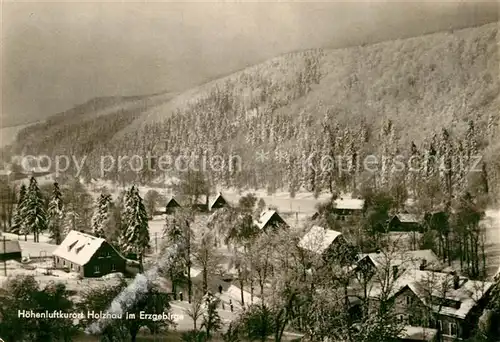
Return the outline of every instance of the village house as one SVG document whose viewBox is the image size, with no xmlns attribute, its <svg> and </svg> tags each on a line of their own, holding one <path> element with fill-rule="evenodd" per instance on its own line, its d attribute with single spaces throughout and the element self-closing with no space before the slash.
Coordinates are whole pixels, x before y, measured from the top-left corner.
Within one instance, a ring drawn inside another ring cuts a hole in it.
<svg viewBox="0 0 500 342">
<path fill-rule="evenodd" d="M 165 207 L 165 212 L 167 215 L 175 213 L 175 211 L 179 208 L 181 208 L 181 206 L 177 200 L 173 197 L 171 197 L 167 202 L 166 206 Z"/>
<path fill-rule="evenodd" d="M 323 228 L 319 226 L 313 226 L 303 237 L 298 243 L 298 247 L 310 253 L 321 256 L 325 260 L 347 245 L 347 243 L 343 236 L 340 232 Z"/>
<path fill-rule="evenodd" d="M 19 263 L 22 259 L 22 253 L 20 245 L 18 241 L 14 240 L 4 240 L 4 238 L 0 238 L 0 261 L 5 261 L 12 260 L 19 261 Z"/>
<path fill-rule="evenodd" d="M 107 274 L 117 272 L 125 273 L 126 267 L 126 259 L 112 246 L 104 239 L 100 238 L 73 230 L 69 232 L 67 236 L 64 240 L 53 253 L 55 267 L 69 270 L 78 273 L 84 277 L 101 277 Z"/>
<path fill-rule="evenodd" d="M 357 261 L 355 268 L 358 272 L 364 272 L 365 276 L 370 277 L 377 272 L 383 271 L 381 272 L 389 273 L 391 277 L 396 278 L 405 271 L 413 269 L 420 270 L 426 270 L 441 271 L 443 266 L 438 257 L 431 249 L 426 250 L 407 251 L 392 253 L 387 253 L 380 251 L 374 253 L 360 254 Z"/>
<path fill-rule="evenodd" d="M 388 225 L 389 231 L 398 232 L 410 232 L 414 231 L 417 232 L 421 232 L 422 228 L 420 221 L 417 215 L 413 214 L 403 213 L 398 213 L 391 218 Z"/>
<path fill-rule="evenodd" d="M 365 202 L 363 199 L 345 198 L 341 197 L 334 201 L 334 206 L 333 211 L 336 216 L 338 220 L 344 221 L 347 217 L 354 216 L 362 215 L 364 208 Z"/>
<path fill-rule="evenodd" d="M 387 299 L 399 320 L 408 326 L 434 329 L 438 331 L 439 341 L 449 342 L 470 337 L 477 326 L 479 318 L 485 308 L 490 292 L 494 285 L 492 282 L 475 281 L 456 275 L 446 273 L 418 270 L 412 269 L 400 274 L 390 287 L 374 284 L 369 293 L 370 301 L 375 305 L 383 298 Z"/>
<path fill-rule="evenodd" d="M 219 194 L 211 202 L 209 207 L 209 211 L 212 211 L 221 208 L 230 206 L 226 199 L 221 195 L 223 194 L 219 192 Z"/>
<path fill-rule="evenodd" d="M 274 210 L 269 209 L 262 212 L 258 220 L 255 220 L 254 223 L 260 230 L 265 231 L 271 228 L 275 229 L 279 227 L 289 228 L 289 226 L 281 216 Z"/>
</svg>

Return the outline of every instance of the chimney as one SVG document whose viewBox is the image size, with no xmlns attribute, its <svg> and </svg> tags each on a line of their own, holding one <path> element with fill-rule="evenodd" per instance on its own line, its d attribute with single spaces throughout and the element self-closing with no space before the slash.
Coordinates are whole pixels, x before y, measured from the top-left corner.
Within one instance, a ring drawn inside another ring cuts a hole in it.
<svg viewBox="0 0 500 342">
<path fill-rule="evenodd" d="M 453 286 L 454 290 L 457 290 L 460 286 L 459 287 L 460 280 L 459 276 L 455 273 L 453 276 Z"/>
<path fill-rule="evenodd" d="M 393 279 L 396 280 L 398 276 L 398 266 L 394 265 L 396 266 L 392 266 Z"/>
</svg>

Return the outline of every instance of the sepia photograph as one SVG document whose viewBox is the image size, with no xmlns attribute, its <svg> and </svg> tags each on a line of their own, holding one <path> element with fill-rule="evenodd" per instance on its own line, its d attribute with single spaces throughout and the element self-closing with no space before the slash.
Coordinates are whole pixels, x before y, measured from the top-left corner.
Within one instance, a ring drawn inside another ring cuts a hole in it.
<svg viewBox="0 0 500 342">
<path fill-rule="evenodd" d="M 500 1 L 398 1 L 129 1 L 30 1 L 0 0 L 1 23 L 0 30 L 0 342 L 418 342 L 500 342 Z"/>
</svg>

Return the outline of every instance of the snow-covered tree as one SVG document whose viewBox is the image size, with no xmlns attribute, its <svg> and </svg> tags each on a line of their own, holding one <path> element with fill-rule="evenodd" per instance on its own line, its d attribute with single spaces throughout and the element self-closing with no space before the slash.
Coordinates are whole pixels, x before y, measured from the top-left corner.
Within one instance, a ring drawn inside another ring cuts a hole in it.
<svg viewBox="0 0 500 342">
<path fill-rule="evenodd" d="M 70 231 L 73 230 L 77 230 L 77 224 L 78 218 L 79 218 L 77 213 L 71 210 L 65 210 L 64 213 L 62 229 L 62 234 L 64 239 Z"/>
<path fill-rule="evenodd" d="M 124 229 L 122 233 L 121 241 L 122 249 L 127 253 L 133 253 L 138 255 L 142 271 L 143 265 L 143 257 L 149 247 L 150 240 L 148 222 L 148 216 L 142 199 L 137 188 L 133 186 L 126 195 L 125 204 Z"/>
<path fill-rule="evenodd" d="M 97 201 L 96 206 L 92 220 L 92 234 L 97 237 L 105 237 L 108 230 L 111 219 L 111 213 L 112 199 L 110 194 L 101 194 Z"/>
<path fill-rule="evenodd" d="M 23 234 L 27 233 L 25 228 L 24 219 L 25 215 L 24 213 L 25 207 L 25 203 L 27 191 L 26 185 L 22 184 L 20 188 L 15 214 L 13 220 L 13 225 L 11 231 L 15 233 L 22 234 Z"/>
<path fill-rule="evenodd" d="M 30 184 L 28 188 L 25 205 L 25 210 L 23 211 L 25 214 L 25 220 L 26 228 L 28 232 L 33 233 L 35 242 L 39 242 L 39 233 L 45 231 L 47 227 L 47 216 L 46 211 L 44 205 L 44 200 L 41 193 L 36 180 L 33 176 L 30 180 Z"/>
<path fill-rule="evenodd" d="M 48 231 L 49 229 L 51 239 L 55 241 L 56 244 L 60 244 L 62 242 L 63 230 L 64 212 L 62 196 L 58 183 L 56 182 L 54 186 L 48 208 L 47 216 L 48 220 Z"/>
</svg>

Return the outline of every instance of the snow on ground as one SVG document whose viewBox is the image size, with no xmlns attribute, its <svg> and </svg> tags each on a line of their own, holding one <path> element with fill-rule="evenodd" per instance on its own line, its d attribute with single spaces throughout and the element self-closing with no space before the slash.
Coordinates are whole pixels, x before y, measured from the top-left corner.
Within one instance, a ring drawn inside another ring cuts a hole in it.
<svg viewBox="0 0 500 342">
<path fill-rule="evenodd" d="M 19 241 L 23 257 L 37 258 L 40 257 L 48 257 L 52 256 L 53 251 L 57 248 L 57 245 L 49 243 L 50 239 L 48 235 L 40 235 L 39 242 L 33 242 L 33 235 L 26 236 L 26 241 L 24 235 L 20 235 L 9 233 L 2 233 L 2 237 L 4 237 L 8 240 L 15 240 Z"/>
<path fill-rule="evenodd" d="M 0 288 L 11 277 L 21 275 L 30 275 L 35 276 L 36 281 L 43 287 L 52 282 L 65 284 L 70 291 L 80 292 L 84 289 L 102 286 L 104 284 L 109 285 L 118 283 L 118 279 L 87 278 L 83 279 L 78 279 L 78 275 L 75 273 L 67 273 L 61 270 L 56 270 L 52 269 L 53 261 L 49 259 L 44 260 L 39 260 L 25 264 L 16 261 L 10 260 L 6 262 L 7 270 L 6 276 L 3 265 L 4 264 L 0 263 Z"/>
<path fill-rule="evenodd" d="M 298 192 L 294 199 L 290 198 L 289 193 L 283 191 L 277 192 L 273 195 L 268 195 L 266 190 L 261 189 L 240 191 L 236 189 L 226 189 L 222 188 L 214 191 L 214 195 L 220 191 L 226 199 L 233 204 L 237 204 L 240 198 L 252 192 L 257 198 L 261 198 L 265 201 L 267 206 L 274 206 L 278 208 L 278 211 L 283 213 L 287 212 L 309 214 L 314 213 L 317 203 L 327 201 L 332 195 L 328 193 L 323 193 L 319 195 L 318 199 L 315 199 L 313 193 L 309 192 Z M 115 199 L 121 191 L 129 187 L 115 186 L 111 181 L 97 180 L 92 180 L 88 190 L 97 194 L 105 187 L 109 190 Z M 179 181 L 174 177 L 167 178 L 167 185 L 157 187 L 143 186 L 139 186 L 139 192 L 142 197 L 150 190 L 154 190 L 166 197 L 174 195 L 171 191 L 171 184 Z"/>
<path fill-rule="evenodd" d="M 500 265 L 500 209 L 490 209 L 486 211 L 486 217 L 484 222 L 486 229 L 486 234 L 487 248 L 486 252 L 488 259 L 488 276 L 494 276 L 499 269 Z"/>
<path fill-rule="evenodd" d="M 24 241 L 25 237 L 24 235 L 20 235 L 4 232 L 0 232 L 0 236 L 5 236 L 7 240 L 8 239 L 13 240 L 20 240 Z M 40 242 L 44 242 L 47 243 L 51 240 L 48 234 L 40 234 L 39 239 Z M 33 242 L 33 235 L 31 234 L 26 236 L 26 240 L 29 241 Z"/>
</svg>

